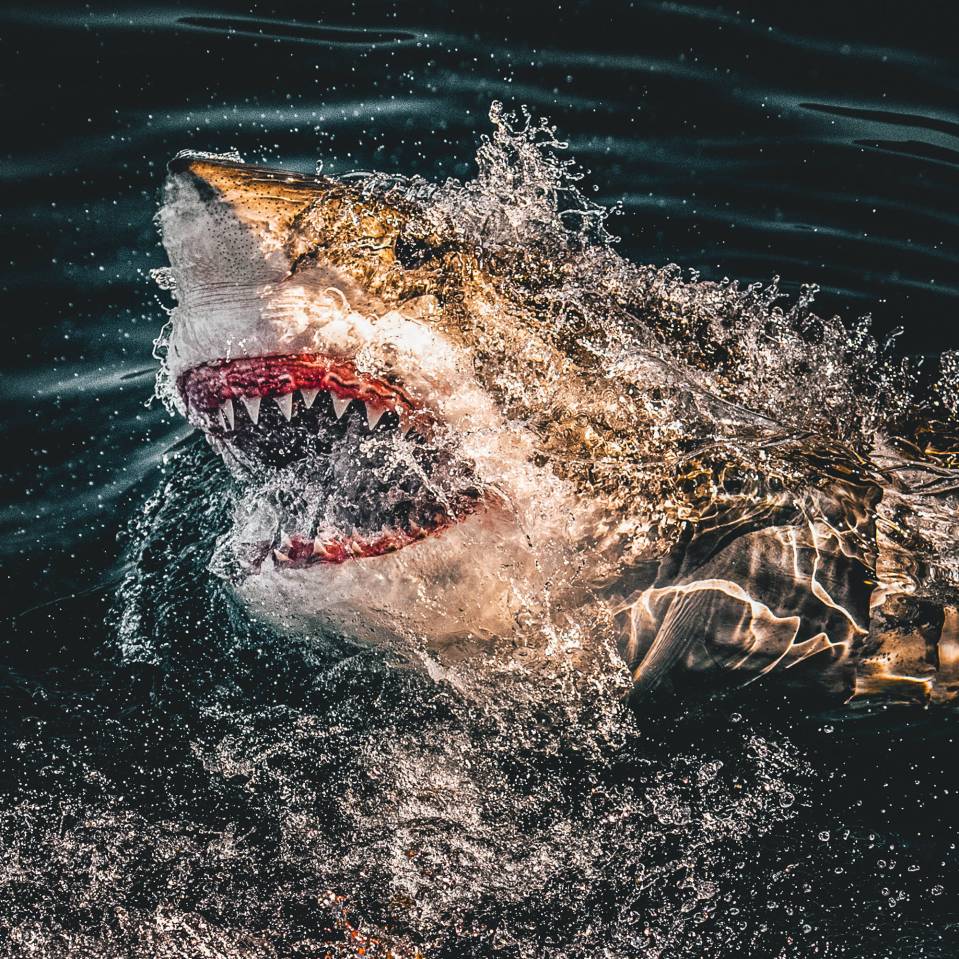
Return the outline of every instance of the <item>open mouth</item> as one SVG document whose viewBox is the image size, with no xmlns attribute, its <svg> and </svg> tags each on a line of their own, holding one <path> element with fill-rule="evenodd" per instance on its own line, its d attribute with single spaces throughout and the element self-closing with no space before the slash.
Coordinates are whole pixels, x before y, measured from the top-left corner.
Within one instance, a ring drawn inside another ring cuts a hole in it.
<svg viewBox="0 0 959 959">
<path fill-rule="evenodd" d="M 278 565 L 296 567 L 366 558 L 392 552 L 441 532 L 475 512 L 482 498 L 471 464 L 458 451 L 449 430 L 411 398 L 400 385 L 364 374 L 346 360 L 311 353 L 212 361 L 190 369 L 177 382 L 191 421 L 204 430 L 210 441 L 270 501 L 276 526 L 253 546 L 252 564 L 258 568 L 270 554 Z"/>
</svg>

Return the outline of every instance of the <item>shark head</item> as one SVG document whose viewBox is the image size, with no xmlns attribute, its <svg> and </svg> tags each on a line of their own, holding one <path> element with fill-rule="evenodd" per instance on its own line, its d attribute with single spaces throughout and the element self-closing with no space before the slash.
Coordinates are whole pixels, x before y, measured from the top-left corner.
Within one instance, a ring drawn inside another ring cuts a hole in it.
<svg viewBox="0 0 959 959">
<path fill-rule="evenodd" d="M 626 382 L 599 391 L 597 382 L 609 376 L 587 331 L 516 295 L 518 270 L 528 290 L 559 271 L 575 271 L 577 254 L 504 256 L 502 249 L 484 250 L 451 221 L 421 203 L 416 189 L 286 173 L 210 156 L 182 155 L 170 164 L 160 222 L 177 295 L 164 365 L 175 404 L 246 484 L 249 493 L 239 504 L 231 548 L 233 576 L 239 594 L 272 620 L 294 629 L 318 622 L 364 642 L 399 634 L 423 638 L 431 649 L 516 636 L 530 609 L 547 609 L 554 626 L 615 568 L 627 526 L 621 503 L 629 496 L 611 472 L 635 432 L 637 397 Z"/>
</svg>

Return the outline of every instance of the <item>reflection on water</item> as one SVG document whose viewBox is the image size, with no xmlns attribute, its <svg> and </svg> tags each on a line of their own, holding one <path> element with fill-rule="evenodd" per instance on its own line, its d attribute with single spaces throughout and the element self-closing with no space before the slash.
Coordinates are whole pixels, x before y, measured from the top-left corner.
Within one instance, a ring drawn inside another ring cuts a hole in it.
<svg viewBox="0 0 959 959">
<path fill-rule="evenodd" d="M 705 277 L 820 284 L 819 312 L 873 312 L 879 334 L 905 325 L 899 351 L 927 355 L 955 345 L 955 67 L 946 23 L 910 9 L 886 16 L 768 9 L 754 20 L 730 9 L 664 3 L 604 17 L 529 18 L 479 5 L 451 18 L 428 6 L 417 20 L 388 6 L 320 23 L 291 8 L 260 17 L 219 9 L 88 11 L 20 8 L 6 14 L 7 124 L 15 134 L 1 170 L 10 346 L 4 355 L 8 463 L 3 510 L 7 622 L 0 673 L 0 935 L 6 955 L 357 955 L 558 955 L 952 955 L 956 950 L 952 714 L 892 708 L 823 714 L 752 693 L 687 710 L 681 702 L 657 703 L 655 715 L 515 680 L 498 699 L 476 701 L 374 652 L 356 652 L 333 637 L 278 638 L 239 609 L 206 564 L 230 521 L 224 468 L 151 398 L 151 354 L 164 309 L 146 275 L 164 262 L 152 220 L 164 162 L 181 148 L 226 150 L 295 168 L 466 177 L 494 95 L 551 115 L 604 202 L 624 201 L 610 227 L 634 262 L 693 266 Z"/>
</svg>

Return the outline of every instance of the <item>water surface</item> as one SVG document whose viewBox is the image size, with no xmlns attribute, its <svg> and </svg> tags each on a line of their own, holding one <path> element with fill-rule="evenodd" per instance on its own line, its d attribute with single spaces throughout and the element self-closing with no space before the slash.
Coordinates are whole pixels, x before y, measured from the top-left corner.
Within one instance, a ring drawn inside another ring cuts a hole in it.
<svg viewBox="0 0 959 959">
<path fill-rule="evenodd" d="M 164 261 L 153 220 L 165 161 L 181 149 L 240 150 L 247 159 L 336 174 L 358 169 L 467 178 L 492 99 L 550 116 L 585 170 L 592 197 L 623 210 L 609 222 L 626 256 L 641 262 L 676 262 L 705 276 L 818 284 L 820 313 L 871 314 L 880 335 L 902 326 L 901 351 L 930 356 L 957 346 L 959 149 L 954 15 L 938 4 L 764 4 L 754 15 L 734 6 L 661 3 L 529 7 L 363 4 L 321 11 L 312 5 L 116 7 L 16 6 L 3 13 L 5 140 L 1 173 L 6 308 L 3 633 L 0 637 L 0 945 L 7 955 L 262 955 L 385 954 L 555 956 L 952 956 L 959 948 L 955 854 L 955 719 L 945 711 L 906 709 L 811 715 L 756 694 L 694 712 L 631 719 L 612 704 L 544 716 L 535 702 L 471 705 L 397 663 L 331 643 L 280 641 L 239 613 L 207 567 L 221 517 L 213 494 L 173 536 L 168 517 L 198 479 L 214 492 L 224 476 L 211 454 L 155 401 L 153 347 L 167 302 L 148 277 Z"/>
</svg>

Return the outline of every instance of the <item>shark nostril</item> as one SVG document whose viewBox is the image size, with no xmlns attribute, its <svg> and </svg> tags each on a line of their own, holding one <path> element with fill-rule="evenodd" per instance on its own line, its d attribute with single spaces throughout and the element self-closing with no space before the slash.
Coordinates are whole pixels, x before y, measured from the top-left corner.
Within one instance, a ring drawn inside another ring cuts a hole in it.
<svg viewBox="0 0 959 959">
<path fill-rule="evenodd" d="M 190 151 L 185 150 L 180 152 L 167 163 L 167 173 L 171 175 L 181 175 L 190 173 L 197 160 L 197 155 Z"/>
</svg>

